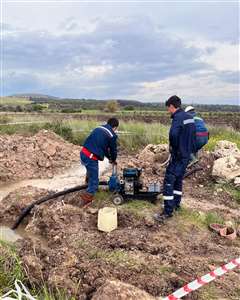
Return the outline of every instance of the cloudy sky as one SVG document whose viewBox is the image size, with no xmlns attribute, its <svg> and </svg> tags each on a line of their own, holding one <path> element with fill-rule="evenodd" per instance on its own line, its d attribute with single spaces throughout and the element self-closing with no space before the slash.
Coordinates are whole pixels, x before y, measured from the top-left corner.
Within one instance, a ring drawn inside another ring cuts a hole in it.
<svg viewBox="0 0 240 300">
<path fill-rule="evenodd" d="M 68 1 L 37 1 L 33 0 L 19 1 L 11 1 L 3 0 L 2 11 L 3 49 L 3 91 L 5 95 L 30 92 L 47 94 L 63 97 L 108 99 L 112 98 L 159 102 L 164 101 L 173 94 L 177 94 L 189 103 L 240 104 L 239 95 L 239 3 L 230 1 L 200 2 L 178 1 L 170 2 L 132 1 L 121 3 L 115 0 L 110 3 L 98 1 L 86 3 L 79 3 Z"/>
</svg>

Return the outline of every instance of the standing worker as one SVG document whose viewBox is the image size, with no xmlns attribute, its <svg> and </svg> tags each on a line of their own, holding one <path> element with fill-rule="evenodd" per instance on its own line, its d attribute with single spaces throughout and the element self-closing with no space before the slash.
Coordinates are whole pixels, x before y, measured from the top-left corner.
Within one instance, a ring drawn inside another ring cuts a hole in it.
<svg viewBox="0 0 240 300">
<path fill-rule="evenodd" d="M 164 180 L 163 189 L 164 209 L 162 213 L 156 214 L 154 215 L 154 219 L 160 222 L 164 222 L 165 219 L 172 217 L 174 210 L 180 209 L 180 205 L 182 194 L 182 184 L 185 172 L 190 159 L 191 153 L 195 153 L 196 133 L 194 121 L 192 116 L 181 109 L 181 99 L 176 95 L 171 97 L 166 101 L 166 105 L 169 113 L 171 114 L 172 122 L 169 134 L 169 147 L 171 154 L 171 158 L 168 166 L 167 166 Z"/>
<path fill-rule="evenodd" d="M 81 193 L 81 206 L 84 206 L 92 202 L 95 194 L 98 188 L 99 180 L 99 167 L 98 162 L 99 160 L 103 161 L 106 156 L 112 164 L 116 164 L 117 154 L 117 138 L 116 131 L 119 125 L 119 121 L 115 118 L 110 118 L 105 125 L 100 126 L 94 129 L 85 141 L 82 149 L 80 154 L 80 158 L 82 163 L 86 168 L 87 172 L 86 179 L 88 185 L 87 190 Z"/>
<path fill-rule="evenodd" d="M 196 152 L 191 154 L 191 161 L 190 163 L 191 165 L 196 163 L 197 162 L 198 162 L 197 156 L 197 152 L 204 146 L 208 143 L 209 137 L 209 133 L 207 128 L 203 119 L 196 114 L 195 109 L 193 106 L 187 106 L 184 111 L 190 114 L 191 114 L 195 122 L 196 132 Z"/>
</svg>

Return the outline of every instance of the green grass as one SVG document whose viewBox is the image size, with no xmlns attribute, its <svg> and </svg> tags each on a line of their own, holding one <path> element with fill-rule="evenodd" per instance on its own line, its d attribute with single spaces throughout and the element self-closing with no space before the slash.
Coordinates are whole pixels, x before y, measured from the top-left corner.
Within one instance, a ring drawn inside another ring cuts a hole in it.
<svg viewBox="0 0 240 300">
<path fill-rule="evenodd" d="M 0 242 L 0 296 L 7 292 L 12 288 L 14 287 L 14 284 L 15 280 L 19 280 L 23 282 L 25 281 L 26 277 L 26 276 L 23 270 L 20 259 L 16 252 L 15 247 L 5 242 L 1 241 Z"/>
<path fill-rule="evenodd" d="M 71 296 L 67 295 L 67 293 L 61 290 L 57 289 L 54 292 L 49 290 L 47 287 L 45 287 L 39 292 L 38 293 L 36 297 L 37 300 L 74 300 L 78 299 L 73 296 Z"/>
<path fill-rule="evenodd" d="M 206 213 L 195 211 L 185 207 L 184 207 L 180 210 L 179 215 L 179 217 L 183 219 L 183 220 L 200 227 L 207 227 L 212 223 L 217 223 L 222 224 L 224 223 L 224 219 L 216 213 L 214 212 L 208 212 Z"/>
<path fill-rule="evenodd" d="M 234 200 L 239 204 L 240 204 L 240 190 L 236 188 L 230 184 L 223 184 L 222 187 L 229 195 L 231 195 Z"/>
<path fill-rule="evenodd" d="M 113 205 L 113 204 L 111 200 L 111 193 L 110 193 L 106 191 L 99 190 L 96 194 L 95 196 L 95 200 L 94 201 L 93 206 L 97 208 L 101 206 L 104 202 L 104 205 Z"/>
<path fill-rule="evenodd" d="M 134 216 L 141 219 L 142 218 L 148 216 L 148 213 L 151 212 L 151 215 L 155 208 L 156 210 L 156 205 L 151 203 L 147 201 L 141 200 L 134 200 L 130 201 L 130 200 L 121 205 L 120 208 L 121 209 L 130 213 L 134 214 Z"/>
<path fill-rule="evenodd" d="M 101 122 L 94 120 L 80 120 L 71 118 L 62 120 L 61 114 L 44 115 L 38 114 L 19 114 L 14 115 L 2 115 L 0 118 L 5 124 L 11 117 L 11 122 L 47 122 L 45 123 L 40 123 L 16 125 L 4 125 L 0 126 L 0 134 L 11 134 L 15 133 L 28 134 L 34 134 L 42 128 L 46 128 L 52 130 L 65 138 L 72 143 L 81 145 L 84 141 L 89 133 L 97 126 L 103 122 Z M 156 122 L 152 123 L 136 122 L 129 121 L 127 122 L 120 122 L 119 132 L 120 130 L 119 139 L 119 143 L 122 149 L 129 151 L 135 152 L 148 144 L 168 143 L 168 135 L 169 127 Z M 229 128 L 225 127 L 210 127 L 210 139 L 208 143 L 205 147 L 206 150 L 212 151 L 219 140 L 226 140 L 237 143 L 237 144 L 240 149 L 240 133 Z M 69 131 L 66 137 L 66 131 Z"/>
<path fill-rule="evenodd" d="M 120 249 L 112 250 L 113 251 L 98 249 L 89 249 L 88 254 L 88 258 L 91 259 L 95 260 L 96 259 L 100 259 L 115 266 L 122 266 L 126 267 L 130 269 L 141 269 L 143 273 L 147 275 L 151 275 L 153 274 L 161 277 L 162 275 L 173 271 L 171 267 L 169 266 L 163 265 L 151 266 L 142 261 L 137 257 L 136 257 L 128 252 L 128 251 Z"/>
<path fill-rule="evenodd" d="M 210 138 L 208 143 L 205 147 L 206 150 L 213 151 L 215 146 L 219 140 L 225 140 L 236 143 L 239 149 L 240 149 L 240 132 L 238 132 L 232 129 L 225 127 L 211 127 L 209 128 L 210 134 Z"/>
<path fill-rule="evenodd" d="M 3 241 L 0 241 L 0 297 L 11 290 L 11 289 L 15 290 L 15 286 L 14 284 L 15 280 L 21 281 L 28 289 L 31 295 L 33 295 L 39 300 L 75 300 L 75 297 L 70 297 L 63 291 L 59 289 L 54 290 L 54 292 L 50 291 L 46 286 L 42 287 L 37 287 L 33 286 L 26 274 L 23 267 L 19 256 L 18 255 L 14 245 L 7 243 Z"/>
<path fill-rule="evenodd" d="M 21 105 L 30 104 L 31 102 L 30 100 L 26 98 L 16 97 L 0 97 L 0 105 Z"/>
<path fill-rule="evenodd" d="M 219 299 L 218 295 L 218 291 L 216 287 L 214 285 L 210 284 L 211 285 L 207 285 L 203 287 L 203 288 L 199 290 L 200 298 L 202 300 L 217 300 Z"/>
</svg>

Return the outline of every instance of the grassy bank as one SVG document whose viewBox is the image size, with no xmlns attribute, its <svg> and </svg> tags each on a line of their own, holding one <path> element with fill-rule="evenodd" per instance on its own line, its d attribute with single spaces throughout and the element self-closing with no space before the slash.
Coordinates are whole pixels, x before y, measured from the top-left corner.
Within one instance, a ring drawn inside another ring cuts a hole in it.
<svg viewBox="0 0 240 300">
<path fill-rule="evenodd" d="M 36 133 L 42 129 L 46 129 L 51 130 L 58 134 L 70 142 L 81 145 L 90 131 L 101 123 L 95 120 L 89 120 L 65 119 L 61 120 L 57 118 L 50 120 L 45 117 L 37 114 L 35 119 L 31 116 L 18 120 L 4 117 L 0 117 L 0 134 L 12 134 L 17 133 L 31 135 Z M 135 151 L 140 148 L 141 148 L 150 143 L 155 144 L 168 142 L 168 135 L 169 127 L 158 123 L 130 122 L 121 122 L 119 130 L 119 142 L 121 147 L 129 151 Z M 209 142 L 204 149 L 211 151 L 213 150 L 217 142 L 221 140 L 226 140 L 237 143 L 237 144 L 240 149 L 240 133 L 228 127 L 210 127 L 210 138 Z M 6 125 L 6 123 L 17 122 L 15 121 L 30 122 L 34 122 L 36 123 Z"/>
</svg>

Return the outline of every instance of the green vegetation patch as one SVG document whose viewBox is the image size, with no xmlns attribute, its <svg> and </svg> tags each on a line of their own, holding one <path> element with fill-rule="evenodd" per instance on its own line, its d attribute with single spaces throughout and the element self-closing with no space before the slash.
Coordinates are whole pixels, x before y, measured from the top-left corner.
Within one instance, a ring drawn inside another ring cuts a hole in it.
<svg viewBox="0 0 240 300">
<path fill-rule="evenodd" d="M 222 187 L 237 203 L 240 204 L 240 190 L 236 188 L 230 184 L 226 184 L 222 185 Z"/>
<path fill-rule="evenodd" d="M 209 130 L 210 134 L 210 138 L 208 143 L 205 148 L 206 150 L 213 151 L 215 147 L 216 144 L 221 140 L 225 140 L 236 143 L 239 149 L 240 149 L 240 132 L 234 130 L 226 127 L 210 127 Z"/>
<path fill-rule="evenodd" d="M 28 99 L 30 98 L 18 97 L 0 97 L 0 105 L 24 105 L 29 104 L 32 102 Z"/>
<path fill-rule="evenodd" d="M 183 207 L 179 212 L 179 217 L 188 222 L 190 222 L 190 223 L 200 227 L 207 227 L 212 223 L 217 223 L 222 224 L 224 223 L 224 219 L 215 212 L 207 212 L 207 213 L 195 211 L 185 207 Z"/>
<path fill-rule="evenodd" d="M 22 267 L 20 259 L 15 250 L 14 246 L 2 241 L 0 241 L 0 295 L 2 295 L 7 292 L 12 288 L 13 288 L 15 280 L 19 280 L 23 282 L 26 278 L 25 274 Z"/>
</svg>

